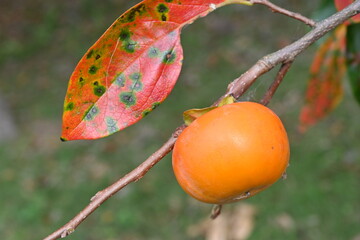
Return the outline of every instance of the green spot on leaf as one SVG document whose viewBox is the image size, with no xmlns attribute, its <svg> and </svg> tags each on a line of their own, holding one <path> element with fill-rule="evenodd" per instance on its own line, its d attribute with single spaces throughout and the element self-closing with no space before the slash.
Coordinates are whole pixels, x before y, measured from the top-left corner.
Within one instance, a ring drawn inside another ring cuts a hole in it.
<svg viewBox="0 0 360 240">
<path fill-rule="evenodd" d="M 130 79 L 132 79 L 134 81 L 140 81 L 142 76 L 141 73 L 137 72 L 138 73 L 134 73 L 130 75 Z"/>
<path fill-rule="evenodd" d="M 131 36 L 131 32 L 127 29 L 122 29 L 120 33 L 119 37 L 121 41 L 127 41 L 129 40 Z"/>
<path fill-rule="evenodd" d="M 160 13 L 167 13 L 169 10 L 167 6 L 164 4 L 162 3 L 157 6 L 157 11 Z"/>
<path fill-rule="evenodd" d="M 82 87 L 85 83 L 85 79 L 82 77 L 80 77 L 79 80 L 80 87 Z"/>
<path fill-rule="evenodd" d="M 108 132 L 109 132 L 109 134 L 115 133 L 115 132 L 119 131 L 119 128 L 117 127 L 117 123 L 114 119 L 110 117 L 106 117 L 105 119 Z"/>
<path fill-rule="evenodd" d="M 139 91 L 142 90 L 143 86 L 143 84 L 139 81 L 137 81 L 133 83 L 131 87 L 131 90 L 135 91 Z"/>
<path fill-rule="evenodd" d="M 105 93 L 106 89 L 104 86 L 100 86 L 96 85 L 94 88 L 94 90 L 93 90 L 95 95 L 100 97 L 101 96 Z"/>
<path fill-rule="evenodd" d="M 121 22 L 125 23 L 129 23 L 135 21 L 137 15 L 142 15 L 145 11 L 146 13 L 146 6 L 145 4 L 141 4 L 132 8 L 126 13 L 120 17 Z"/>
<path fill-rule="evenodd" d="M 89 59 L 91 58 L 94 57 L 94 56 L 95 55 L 95 59 L 96 60 L 97 60 L 102 56 L 98 54 L 96 54 L 96 56 L 95 53 L 96 52 L 92 49 L 91 49 L 86 56 L 88 60 Z"/>
<path fill-rule="evenodd" d="M 148 56 L 151 58 L 156 58 L 160 56 L 160 50 L 158 48 L 152 47 L 151 47 L 148 52 Z"/>
<path fill-rule="evenodd" d="M 169 64 L 174 63 L 176 58 L 176 54 L 175 51 L 171 50 L 166 52 L 165 52 L 163 60 L 163 63 Z"/>
<path fill-rule="evenodd" d="M 148 115 L 151 111 L 157 108 L 160 104 L 160 102 L 156 102 L 152 104 L 151 108 L 146 109 L 142 112 L 141 116 L 142 114 L 142 117 L 144 117 Z"/>
<path fill-rule="evenodd" d="M 93 67 L 92 65 L 89 69 L 89 73 L 92 74 L 96 74 L 96 73 L 98 69 L 97 67 L 93 65 Z"/>
<path fill-rule="evenodd" d="M 74 104 L 75 103 L 71 102 L 67 104 L 65 108 L 65 111 L 70 111 L 74 109 Z"/>
<path fill-rule="evenodd" d="M 88 52 L 87 57 L 87 59 L 91 58 L 94 52 L 94 50 L 92 49 Z"/>
<path fill-rule="evenodd" d="M 120 95 L 120 101 L 122 102 L 128 107 L 132 106 L 136 104 L 136 97 L 133 92 L 122 92 Z"/>
<path fill-rule="evenodd" d="M 125 80 L 126 80 L 124 75 L 122 74 L 118 74 L 115 79 L 115 84 L 121 87 L 124 87 L 125 85 Z"/>
<path fill-rule="evenodd" d="M 154 102 L 152 105 L 152 110 L 156 109 L 161 103 L 159 102 Z"/>
<path fill-rule="evenodd" d="M 152 110 L 153 109 L 147 109 L 142 112 L 142 117 L 144 117 L 148 115 Z"/>
<path fill-rule="evenodd" d="M 142 76 L 141 73 L 134 73 L 130 75 L 130 79 L 134 82 L 133 83 L 131 86 L 131 90 L 135 91 L 139 91 L 142 90 L 143 86 L 142 82 L 141 81 Z"/>
<path fill-rule="evenodd" d="M 91 106 L 87 112 L 86 112 L 84 116 L 84 120 L 89 121 L 93 120 L 95 117 L 99 112 L 99 111 L 98 107 L 97 107 L 93 105 L 94 106 Z"/>
<path fill-rule="evenodd" d="M 132 40 L 127 40 L 129 41 L 124 41 L 122 45 L 123 49 L 127 52 L 130 53 L 134 53 L 136 48 L 137 42 L 136 42 Z"/>
</svg>

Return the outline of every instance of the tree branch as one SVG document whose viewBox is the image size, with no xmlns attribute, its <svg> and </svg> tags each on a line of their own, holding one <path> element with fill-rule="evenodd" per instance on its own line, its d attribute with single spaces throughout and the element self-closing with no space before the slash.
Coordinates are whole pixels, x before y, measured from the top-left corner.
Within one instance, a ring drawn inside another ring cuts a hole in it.
<svg viewBox="0 0 360 240">
<path fill-rule="evenodd" d="M 348 19 L 360 12 L 360 0 L 357 0 L 349 5 L 349 6 L 327 18 L 317 23 L 315 28 L 313 29 L 301 38 L 293 43 L 277 51 L 262 58 L 246 72 L 229 84 L 227 92 L 216 102 L 218 102 L 222 99 L 231 95 L 237 99 L 255 82 L 258 77 L 266 73 L 279 64 L 292 61 L 301 53 L 320 38 Z"/>
<path fill-rule="evenodd" d="M 181 133 L 186 126 L 182 125 L 174 132 L 167 142 L 164 143 L 162 147 L 145 160 L 145 161 L 132 171 L 105 189 L 99 192 L 91 198 L 90 204 L 84 208 L 81 212 L 65 225 L 44 239 L 45 240 L 51 240 L 65 237 L 69 235 L 93 212 L 103 203 L 112 196 L 126 186 L 131 183 L 139 180 L 157 163 L 171 151 L 179 134 Z"/>
<path fill-rule="evenodd" d="M 266 106 L 268 104 L 275 93 L 277 89 L 281 83 L 286 74 L 290 68 L 292 64 L 292 62 L 283 63 L 274 81 L 270 87 L 269 88 L 262 100 L 261 99 L 260 103 Z"/>
<path fill-rule="evenodd" d="M 282 14 L 300 21 L 311 27 L 315 27 L 316 26 L 316 22 L 315 21 L 304 16 L 298 13 L 295 13 L 288 10 L 280 7 L 272 3 L 267 0 L 250 0 L 248 1 L 254 4 L 259 4 L 267 6 L 270 9 L 274 12 Z"/>
<path fill-rule="evenodd" d="M 346 20 L 360 12 L 360 0 L 357 0 L 343 10 L 316 24 L 316 27 L 302 38 L 290 45 L 278 51 L 266 56 L 261 59 L 246 72 L 229 84 L 227 91 L 215 104 L 225 97 L 231 95 L 238 98 L 245 92 L 258 77 L 264 74 L 279 64 L 285 64 L 282 71 L 286 72 L 290 66 L 285 63 L 291 62 L 302 52 L 309 46 L 324 35 Z M 135 169 L 113 184 L 105 189 L 97 193 L 91 200 L 90 204 L 83 209 L 82 211 L 66 224 L 50 235 L 44 239 L 46 240 L 52 240 L 65 237 L 72 233 L 82 222 L 104 202 L 127 185 L 142 178 L 152 167 L 171 151 L 176 141 L 178 135 L 186 128 L 183 124 L 176 130 L 168 141 L 158 150 Z"/>
</svg>

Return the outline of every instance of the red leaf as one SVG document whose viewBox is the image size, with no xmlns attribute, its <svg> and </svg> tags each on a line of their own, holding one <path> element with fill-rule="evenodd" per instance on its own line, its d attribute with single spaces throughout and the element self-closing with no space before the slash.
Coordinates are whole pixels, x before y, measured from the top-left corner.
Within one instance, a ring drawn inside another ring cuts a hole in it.
<svg viewBox="0 0 360 240">
<path fill-rule="evenodd" d="M 144 0 L 120 16 L 88 51 L 79 62 L 70 79 L 64 106 L 62 140 L 93 139 L 106 136 L 118 131 L 136 122 L 159 105 L 168 95 L 176 82 L 181 69 L 183 53 L 180 43 L 180 31 L 184 25 L 192 23 L 195 19 L 206 15 L 217 7 L 225 4 L 224 0 Z M 227 4 L 236 1 L 227 0 Z M 237 0 L 238 4 L 242 0 Z"/>
<path fill-rule="evenodd" d="M 342 86 L 342 80 L 346 72 L 345 57 L 345 46 L 346 26 L 342 25 L 336 29 L 336 30 L 319 48 L 314 58 L 310 71 L 311 76 L 308 83 L 305 100 L 305 104 L 301 110 L 300 119 L 300 130 L 304 131 L 309 127 L 324 117 L 334 109 L 341 100 L 343 91 Z"/>
<path fill-rule="evenodd" d="M 351 3 L 355 1 L 351 0 L 334 0 L 335 4 L 336 7 L 339 11 L 343 9 L 347 6 L 351 4 Z M 360 22 L 360 14 L 358 14 L 356 15 L 350 19 L 350 22 L 347 22 L 347 24 L 351 23 L 352 20 L 352 22 L 356 23 Z"/>
</svg>

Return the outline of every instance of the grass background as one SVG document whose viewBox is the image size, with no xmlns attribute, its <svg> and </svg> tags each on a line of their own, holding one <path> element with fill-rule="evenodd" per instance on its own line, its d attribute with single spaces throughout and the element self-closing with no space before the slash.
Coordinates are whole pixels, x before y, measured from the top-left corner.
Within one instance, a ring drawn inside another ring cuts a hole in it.
<svg viewBox="0 0 360 240">
<path fill-rule="evenodd" d="M 63 103 L 69 77 L 77 62 L 85 52 L 117 17 L 137 1 L 106 0 L 46 1 L 2 0 L 0 15 L 0 100 L 5 102 L 16 127 L 15 137 L 0 141 L 0 238 L 9 240 L 26 239 L 41 239 L 65 223 L 87 204 L 91 196 L 134 168 L 159 147 L 182 121 L 182 112 L 188 109 L 208 106 L 225 92 L 227 84 L 256 62 L 259 58 L 278 49 L 302 36 L 309 29 L 302 24 L 280 15 L 274 14 L 262 6 L 227 6 L 185 28 L 182 36 L 185 58 L 183 70 L 173 93 L 159 108 L 137 124 L 109 137 L 93 141 L 79 141 L 63 143 L 59 141 Z M 286 181 L 280 181 L 268 190 L 246 202 L 256 207 L 257 211 L 254 230 L 249 239 L 355 239 L 360 233 L 360 119 L 359 108 L 346 85 L 344 100 L 331 115 L 304 134 L 297 133 L 298 117 L 303 98 L 310 63 L 316 48 L 312 47 L 298 58 L 269 106 L 282 118 L 288 131 L 291 144 L 291 163 Z M 125 240 L 146 239 L 205 239 L 202 235 L 192 237 L 187 229 L 208 216 L 212 206 L 197 202 L 186 195 L 177 184 L 172 172 L 170 156 L 167 156 L 140 181 L 127 187 L 104 204 L 67 239 L 121 239 Z M 278 4 L 308 16 L 316 12 L 318 1 L 277 0 Z M 261 78 L 242 99 L 255 101 L 259 100 L 275 74 L 275 70 Z M 290 216 L 295 226 L 287 230 L 282 228 L 273 220 L 282 213 Z M 229 211 L 237 204 L 224 207 Z"/>
</svg>

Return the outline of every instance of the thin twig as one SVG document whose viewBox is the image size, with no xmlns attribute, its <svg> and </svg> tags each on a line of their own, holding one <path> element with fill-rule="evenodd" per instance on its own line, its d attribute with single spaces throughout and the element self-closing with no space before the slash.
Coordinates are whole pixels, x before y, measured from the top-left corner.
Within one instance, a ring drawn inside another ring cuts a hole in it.
<svg viewBox="0 0 360 240">
<path fill-rule="evenodd" d="M 277 65 L 286 62 L 293 61 L 295 57 L 305 50 L 309 46 L 324 35 L 346 20 L 360 12 L 360 0 L 357 0 L 340 12 L 337 13 L 317 24 L 315 28 L 299 40 L 288 46 L 276 52 L 262 58 L 245 73 L 230 84 L 229 84 L 227 92 L 216 102 L 225 97 L 231 95 L 238 99 L 251 85 L 261 75 L 267 72 Z M 178 135 L 182 132 L 185 127 L 184 124 L 175 131 L 170 139 L 158 150 L 134 170 L 129 173 L 107 188 L 97 193 L 92 199 L 89 205 L 65 225 L 44 239 L 47 240 L 53 240 L 61 237 L 65 237 L 74 231 L 78 225 L 82 222 L 104 202 L 116 193 L 129 184 L 140 179 L 157 163 L 166 155 L 171 151 L 176 141 Z"/>
<path fill-rule="evenodd" d="M 268 104 L 278 88 L 282 81 L 292 64 L 292 61 L 282 64 L 275 79 L 271 85 L 263 98 L 260 102 L 262 104 L 266 106 Z"/>
<path fill-rule="evenodd" d="M 269 1 L 265 0 L 250 0 L 248 1 L 254 4 L 259 4 L 267 6 L 270 9 L 274 12 L 282 14 L 300 21 L 311 27 L 315 27 L 316 26 L 316 22 L 315 21 L 304 16 L 298 13 L 292 12 L 286 9 L 280 7 L 276 5 Z"/>
</svg>

